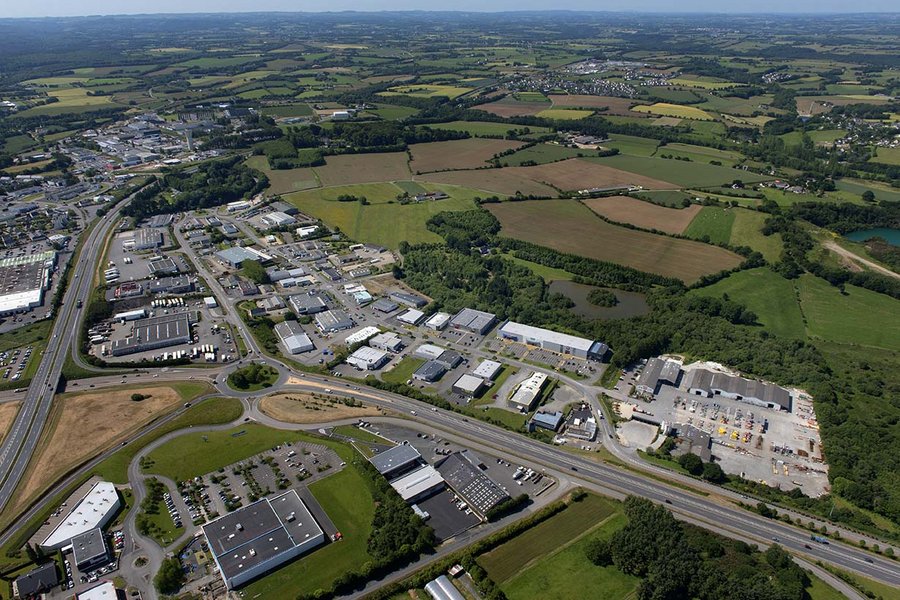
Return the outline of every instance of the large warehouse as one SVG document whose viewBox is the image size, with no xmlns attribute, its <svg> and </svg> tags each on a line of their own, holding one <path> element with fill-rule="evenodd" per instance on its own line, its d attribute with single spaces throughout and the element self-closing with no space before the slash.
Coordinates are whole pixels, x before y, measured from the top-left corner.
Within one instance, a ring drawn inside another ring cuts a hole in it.
<svg viewBox="0 0 900 600">
<path fill-rule="evenodd" d="M 0 315 L 5 315 L 32 310 L 42 304 L 44 291 L 49 288 L 51 275 L 55 266 L 56 252 L 48 251 L 43 253 L 0 259 Z"/>
<path fill-rule="evenodd" d="M 315 321 L 318 328 L 324 333 L 331 333 L 352 328 L 354 326 L 354 322 L 350 316 L 342 310 L 336 309 L 316 314 Z"/>
<path fill-rule="evenodd" d="M 608 351 L 608 346 L 601 342 L 591 340 L 511 321 L 508 321 L 499 328 L 497 335 L 500 338 L 539 347 L 546 350 L 562 354 L 567 354 L 581 358 L 601 360 Z"/>
<path fill-rule="evenodd" d="M 292 355 L 312 351 L 315 347 L 308 335 L 304 331 L 297 321 L 284 321 L 275 325 L 274 330 L 279 337 L 287 352 Z"/>
<path fill-rule="evenodd" d="M 153 350 L 180 344 L 188 344 L 192 341 L 191 319 L 186 313 L 159 316 L 135 321 L 130 336 L 124 339 L 112 341 L 111 352 L 113 356 L 120 356 Z"/>
<path fill-rule="evenodd" d="M 451 319 L 450 324 L 453 328 L 462 330 L 482 335 L 489 331 L 496 321 L 496 315 L 489 313 L 468 308 L 464 308 Z"/>
<path fill-rule="evenodd" d="M 509 496 L 507 492 L 489 477 L 481 468 L 480 461 L 470 451 L 454 452 L 436 465 L 437 470 L 455 493 L 459 495 L 480 518 L 485 519 L 488 512 Z"/>
<path fill-rule="evenodd" d="M 262 499 L 219 518 L 203 526 L 210 550 L 227 588 L 233 589 L 298 556 L 324 543 L 326 536 L 294 489 L 277 496 Z"/>
<path fill-rule="evenodd" d="M 63 548 L 71 543 L 72 539 L 95 529 L 103 527 L 113 516 L 121 505 L 118 493 L 114 485 L 109 482 L 101 481 L 94 484 L 87 493 L 75 506 L 62 522 L 58 524 L 44 541 L 40 545 L 45 551 L 53 551 Z"/>
<path fill-rule="evenodd" d="M 636 391 L 640 394 L 650 396 L 655 395 L 658 391 L 661 385 L 666 384 L 672 386 L 677 386 L 681 375 L 681 365 L 677 362 L 656 357 L 649 360 L 645 366 L 638 380 L 636 387 Z"/>
<path fill-rule="evenodd" d="M 691 394 L 699 395 L 707 397 L 718 395 L 756 405 L 778 410 L 791 411 L 791 396 L 788 390 L 771 383 L 753 380 L 718 372 L 714 372 L 704 369 L 694 369 L 687 372 L 684 378 L 684 388 Z"/>
</svg>

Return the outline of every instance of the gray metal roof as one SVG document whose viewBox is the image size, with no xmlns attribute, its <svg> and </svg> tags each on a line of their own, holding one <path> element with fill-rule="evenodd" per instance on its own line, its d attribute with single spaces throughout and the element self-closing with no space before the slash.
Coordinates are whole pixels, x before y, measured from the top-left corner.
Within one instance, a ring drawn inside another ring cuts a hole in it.
<svg viewBox="0 0 900 600">
<path fill-rule="evenodd" d="M 400 469 L 421 459 L 421 455 L 412 445 L 401 444 L 372 456 L 370 461 L 380 473 L 384 475 Z"/>
<path fill-rule="evenodd" d="M 96 528 L 72 538 L 73 553 L 76 565 L 91 561 L 108 553 L 108 549 L 101 528 Z"/>
</svg>

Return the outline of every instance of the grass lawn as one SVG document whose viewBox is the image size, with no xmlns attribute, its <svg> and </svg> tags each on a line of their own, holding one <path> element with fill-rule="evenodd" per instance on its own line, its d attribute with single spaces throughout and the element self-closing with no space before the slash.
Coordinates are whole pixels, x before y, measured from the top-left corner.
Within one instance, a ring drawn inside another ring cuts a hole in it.
<svg viewBox="0 0 900 600">
<path fill-rule="evenodd" d="M 172 543 L 184 532 L 184 528 L 176 528 L 174 522 L 167 509 L 164 502 L 160 501 L 157 505 L 157 513 L 145 513 L 151 526 L 149 532 L 149 536 L 156 541 L 160 546 L 165 547 Z"/>
<path fill-rule="evenodd" d="M 373 500 L 365 479 L 349 460 L 353 451 L 342 444 L 341 457 L 348 461 L 348 466 L 336 474 L 311 484 L 309 488 L 343 536 L 343 540 L 321 547 L 250 584 L 242 591 L 245 598 L 293 598 L 303 594 L 310 594 L 319 588 L 327 589 L 338 576 L 357 569 L 370 558 L 367 551 L 367 544 L 374 512 Z"/>
<path fill-rule="evenodd" d="M 798 281 L 802 309 L 808 323 L 807 328 L 809 335 L 829 340 L 900 351 L 900 320 L 896 318 L 900 311 L 900 301 L 885 295 L 850 285 L 846 286 L 844 294 L 823 280 L 805 273 Z"/>
<path fill-rule="evenodd" d="M 304 437 L 300 434 L 268 428 L 254 423 L 249 423 L 224 431 L 213 431 L 202 433 L 191 433 L 176 438 L 151 452 L 147 458 L 149 467 L 144 471 L 168 477 L 177 482 L 186 480 L 211 472 L 269 449 L 286 441 L 295 441 Z"/>
<path fill-rule="evenodd" d="M 659 142 L 655 139 L 632 136 L 620 134 L 610 134 L 610 141 L 603 144 L 604 147 L 618 149 L 620 153 L 629 155 L 649 157 L 656 152 Z"/>
<path fill-rule="evenodd" d="M 746 183 L 751 183 L 772 179 L 769 177 L 722 166 L 713 165 L 706 163 L 688 162 L 641 156 L 618 155 L 610 157 L 586 159 L 612 167 L 648 176 L 670 182 L 683 187 L 696 187 L 703 188 L 717 186 L 724 184 L 730 184 L 735 180 L 740 180 Z"/>
<path fill-rule="evenodd" d="M 542 277 L 547 282 L 558 280 L 570 281 L 575 275 L 561 269 L 550 267 L 522 259 L 516 257 L 510 254 L 502 254 L 500 255 L 520 265 L 528 267 L 534 273 Z"/>
<path fill-rule="evenodd" d="M 876 151 L 876 156 L 870 161 L 890 165 L 900 165 L 900 148 L 878 148 Z"/>
<path fill-rule="evenodd" d="M 814 575 L 808 575 L 811 583 L 806 589 L 807 592 L 812 600 L 843 600 L 845 596 Z"/>
<path fill-rule="evenodd" d="M 768 268 L 762 267 L 736 273 L 712 285 L 694 290 L 689 293 L 700 295 L 720 297 L 725 293 L 733 300 L 744 305 L 750 310 L 757 314 L 759 320 L 771 333 L 780 336 L 805 340 L 806 334 L 801 311 L 792 282 L 775 273 Z"/>
<path fill-rule="evenodd" d="M 369 430 L 363 429 L 350 425 L 340 425 L 333 429 L 334 433 L 340 435 L 360 441 L 387 445 L 391 445 L 391 442 L 386 438 L 376 435 Z"/>
<path fill-rule="evenodd" d="M 382 380 L 391 383 L 405 383 L 411 378 L 413 373 L 422 365 L 427 361 L 407 356 L 400 361 L 394 368 L 382 374 Z"/>
<path fill-rule="evenodd" d="M 859 180 L 846 179 L 841 179 L 836 182 L 836 187 L 840 190 L 848 192 L 860 197 L 865 191 L 870 190 L 875 194 L 876 200 L 900 201 L 900 190 L 894 189 L 878 183 Z"/>
<path fill-rule="evenodd" d="M 593 494 L 589 494 L 579 502 L 574 502 L 561 512 L 520 534 L 514 538 L 478 558 L 478 562 L 495 582 L 500 583 L 507 581 L 534 559 L 538 559 L 581 534 L 594 525 L 620 511 L 616 503 Z"/>
<path fill-rule="evenodd" d="M 493 397 L 498 391 L 509 377 L 517 372 L 518 369 L 509 365 L 503 365 L 499 373 L 490 387 L 482 395 L 480 400 L 474 402 L 475 406 L 482 403 L 488 403 L 492 401 Z"/>
<path fill-rule="evenodd" d="M 730 244 L 734 246 L 746 245 L 761 253 L 767 261 L 774 263 L 780 259 L 783 245 L 780 233 L 776 233 L 768 236 L 762 234 L 762 228 L 769 215 L 753 210 L 733 209 L 735 216 L 731 231 Z"/>
<path fill-rule="evenodd" d="M 22 327 L 6 333 L 0 334 L 0 352 L 7 351 L 17 348 L 38 343 L 47 339 L 51 330 L 53 322 L 52 320 L 45 320 Z"/>
<path fill-rule="evenodd" d="M 522 130 L 525 126 L 508 123 L 482 122 L 454 121 L 445 123 L 433 123 L 428 125 L 429 128 L 434 129 L 461 131 L 467 132 L 471 135 L 475 136 L 484 135 L 490 136 L 505 135 L 511 130 Z M 532 126 L 527 128 L 532 132 L 546 133 L 548 129 L 544 127 L 538 127 Z"/>
<path fill-rule="evenodd" d="M 471 406 L 464 409 L 464 411 L 476 418 L 484 420 L 488 417 L 501 423 L 508 428 L 513 430 L 520 431 L 524 431 L 524 426 L 531 413 L 526 414 L 511 410 L 495 407 L 483 407 Z"/>
<path fill-rule="evenodd" d="M 726 243 L 730 241 L 732 233 L 732 227 L 735 220 L 735 211 L 718 207 L 708 206 L 703 208 L 684 231 L 684 235 L 697 239 L 707 240 L 713 243 Z"/>
</svg>

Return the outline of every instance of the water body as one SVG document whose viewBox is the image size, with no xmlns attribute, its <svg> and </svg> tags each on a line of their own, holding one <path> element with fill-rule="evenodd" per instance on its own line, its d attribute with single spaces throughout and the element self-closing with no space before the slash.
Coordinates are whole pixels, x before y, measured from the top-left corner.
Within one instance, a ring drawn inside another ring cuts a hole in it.
<svg viewBox="0 0 900 600">
<path fill-rule="evenodd" d="M 900 229 L 882 228 L 862 230 L 847 233 L 844 237 L 853 241 L 861 242 L 874 237 L 879 237 L 884 239 L 890 244 L 896 246 L 900 246 Z"/>
<path fill-rule="evenodd" d="M 609 288 L 605 288 L 614 293 L 618 300 L 618 304 L 613 307 L 600 307 L 589 302 L 587 296 L 596 287 L 567 281 L 552 281 L 549 287 L 550 292 L 563 294 L 572 300 L 576 305 L 571 309 L 577 315 L 588 318 L 609 320 L 626 318 L 643 315 L 649 313 L 650 309 L 643 294 L 634 292 L 630 292 Z"/>
</svg>

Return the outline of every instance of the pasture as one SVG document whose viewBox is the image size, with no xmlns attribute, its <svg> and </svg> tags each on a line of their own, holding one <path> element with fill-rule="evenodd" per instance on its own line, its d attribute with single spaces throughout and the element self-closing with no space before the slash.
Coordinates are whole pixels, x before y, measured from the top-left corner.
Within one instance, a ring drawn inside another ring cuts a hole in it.
<svg viewBox="0 0 900 600">
<path fill-rule="evenodd" d="M 595 112 L 590 110 L 568 109 L 554 109 L 546 109 L 538 112 L 536 116 L 547 119 L 564 120 L 576 120 L 585 118 L 591 116 Z"/>
<path fill-rule="evenodd" d="M 681 279 L 689 284 L 704 275 L 735 267 L 741 262 L 741 257 L 724 249 L 693 241 L 677 239 L 618 226 L 603 221 L 582 204 L 571 200 L 546 200 L 493 204 L 485 206 L 500 220 L 502 226 L 501 235 L 524 240 L 565 252 L 624 265 L 648 272 Z"/>
<path fill-rule="evenodd" d="M 656 103 L 652 105 L 645 105 L 635 106 L 632 110 L 636 112 L 652 114 L 659 116 L 665 116 L 699 120 L 714 120 L 713 116 L 704 110 L 689 106 L 667 103 Z"/>
<path fill-rule="evenodd" d="M 264 173 L 268 178 L 270 183 L 269 192 L 277 195 L 314 188 L 320 185 L 312 168 L 303 168 L 274 170 L 269 168 L 266 156 L 252 156 L 244 163 L 249 167 L 254 168 Z"/>
<path fill-rule="evenodd" d="M 670 84 L 698 88 L 708 90 L 719 90 L 737 86 L 738 84 L 722 80 L 718 80 L 713 78 L 705 77 L 681 76 L 669 80 Z"/>
<path fill-rule="evenodd" d="M 777 233 L 767 236 L 763 235 L 762 230 L 765 222 L 769 215 L 754 210 L 740 209 L 732 209 L 736 215 L 731 231 L 730 244 L 734 246 L 747 246 L 761 253 L 766 260 L 773 263 L 779 261 L 783 246 L 781 234 Z"/>
<path fill-rule="evenodd" d="M 648 157 L 653 155 L 657 150 L 659 143 L 658 139 L 646 138 L 621 134 L 610 134 L 610 141 L 603 143 L 603 147 L 617 149 L 622 154 L 626 154 L 636 156 L 643 156 Z"/>
<path fill-rule="evenodd" d="M 508 123 L 485 122 L 471 121 L 455 121 L 444 123 L 431 123 L 426 126 L 432 129 L 459 131 L 466 132 L 473 136 L 506 136 L 510 131 L 523 129 L 524 126 Z M 534 133 L 545 133 L 550 130 L 544 127 L 529 127 L 530 131 Z"/>
<path fill-rule="evenodd" d="M 683 233 L 689 237 L 715 243 L 726 243 L 730 242 L 732 228 L 735 218 L 735 214 L 732 210 L 719 207 L 709 206 L 703 208 Z"/>
<path fill-rule="evenodd" d="M 646 229 L 652 229 L 674 234 L 681 234 L 701 211 L 702 207 L 694 204 L 688 207 L 678 209 L 665 207 L 645 201 L 625 196 L 613 196 L 583 200 L 583 203 L 594 212 L 612 221 L 631 224 Z"/>
<path fill-rule="evenodd" d="M 428 84 L 415 84 L 411 85 L 390 87 L 387 92 L 380 92 L 379 95 L 386 97 L 403 95 L 412 97 L 429 98 L 440 96 L 444 96 L 452 100 L 457 97 L 472 91 L 472 88 L 446 85 Z"/>
<path fill-rule="evenodd" d="M 611 167 L 639 174 L 651 175 L 656 178 L 673 183 L 680 187 L 695 188 L 703 188 L 729 184 L 738 179 L 746 183 L 752 183 L 769 180 L 771 177 L 726 167 L 700 163 L 679 161 L 659 158 L 627 155 L 615 155 L 617 156 L 583 159 Z"/>
<path fill-rule="evenodd" d="M 514 154 L 502 157 L 500 160 L 502 166 L 521 166 L 524 162 L 542 164 L 582 156 L 589 156 L 595 152 L 589 149 L 578 149 L 556 144 L 538 144 L 515 152 Z"/>
<path fill-rule="evenodd" d="M 554 108 L 561 107 L 596 109 L 602 109 L 602 115 L 614 115 L 627 116 L 631 115 L 630 108 L 639 102 L 633 99 L 607 96 L 577 95 L 550 95 L 549 97 Z"/>
<path fill-rule="evenodd" d="M 409 149 L 412 159 L 409 164 L 410 170 L 414 173 L 422 173 L 445 170 L 473 169 L 488 166 L 488 161 L 496 154 L 521 147 L 524 143 L 520 142 L 494 139 L 478 138 L 463 139 L 410 145 Z"/>
<path fill-rule="evenodd" d="M 870 160 L 874 162 L 891 165 L 900 165 L 900 148 L 892 148 L 881 147 L 877 148 L 875 157 Z"/>
<path fill-rule="evenodd" d="M 410 179 L 410 173 L 405 152 L 395 152 L 391 153 L 375 153 L 329 156 L 326 160 L 326 165 L 314 168 L 320 182 L 323 187 L 372 182 L 379 182 L 406 179 Z"/>
</svg>

